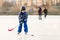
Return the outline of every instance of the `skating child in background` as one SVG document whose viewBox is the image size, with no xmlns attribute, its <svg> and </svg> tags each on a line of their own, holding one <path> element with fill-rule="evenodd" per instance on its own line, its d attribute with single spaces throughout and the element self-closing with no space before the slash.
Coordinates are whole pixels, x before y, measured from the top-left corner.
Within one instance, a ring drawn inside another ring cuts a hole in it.
<svg viewBox="0 0 60 40">
<path fill-rule="evenodd" d="M 22 25 L 24 22 L 24 31 L 26 35 L 28 32 L 28 28 L 27 23 L 28 15 L 26 11 L 26 7 L 24 6 L 23 5 L 20 13 L 19 11 L 19 25 L 18 30 L 18 34 L 20 34 L 22 30 Z"/>
<path fill-rule="evenodd" d="M 42 8 L 40 6 L 38 11 L 39 17 L 40 21 L 42 18 Z"/>
<path fill-rule="evenodd" d="M 48 11 L 46 7 L 43 11 L 44 13 L 44 17 L 46 18 Z"/>
</svg>

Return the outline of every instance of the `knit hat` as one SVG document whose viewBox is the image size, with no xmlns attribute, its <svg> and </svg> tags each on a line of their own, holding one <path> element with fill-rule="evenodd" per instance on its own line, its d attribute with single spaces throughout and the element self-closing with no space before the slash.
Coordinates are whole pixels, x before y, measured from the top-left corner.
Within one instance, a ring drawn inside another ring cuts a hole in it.
<svg viewBox="0 0 60 40">
<path fill-rule="evenodd" d="M 26 10 L 26 7 L 24 6 L 22 6 L 22 10 Z"/>
</svg>

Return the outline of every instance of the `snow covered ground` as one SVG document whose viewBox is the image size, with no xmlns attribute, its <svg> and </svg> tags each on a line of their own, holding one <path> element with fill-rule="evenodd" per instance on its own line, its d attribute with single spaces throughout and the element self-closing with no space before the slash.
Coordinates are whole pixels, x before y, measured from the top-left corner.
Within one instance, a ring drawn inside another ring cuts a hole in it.
<svg viewBox="0 0 60 40">
<path fill-rule="evenodd" d="M 40 20 L 38 19 L 38 16 L 35 15 L 29 15 L 29 17 L 28 17 L 28 23 L 27 23 L 28 24 L 28 29 L 29 29 L 28 35 L 24 35 L 24 30 L 23 30 L 24 28 L 22 29 L 22 33 L 20 35 L 17 35 L 17 30 L 19 25 L 19 22 L 18 22 L 18 15 L 14 15 L 13 17 L 11 14 L 10 16 L 0 15 L 0 40 L 19 40 L 18 38 L 19 36 L 20 40 L 60 40 L 60 15 L 48 15 L 47 18 L 44 18 L 44 16 L 42 16 L 42 20 Z M 18 27 L 14 29 L 13 31 L 8 31 L 9 28 L 14 28 L 16 26 Z M 35 36 L 31 36 L 31 34 Z M 21 38 L 22 38 L 22 39 Z"/>
</svg>

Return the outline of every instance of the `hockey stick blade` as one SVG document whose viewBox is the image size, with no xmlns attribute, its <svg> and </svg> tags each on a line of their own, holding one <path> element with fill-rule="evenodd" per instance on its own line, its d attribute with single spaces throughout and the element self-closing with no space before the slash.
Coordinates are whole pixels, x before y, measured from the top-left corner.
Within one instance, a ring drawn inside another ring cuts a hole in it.
<svg viewBox="0 0 60 40">
<path fill-rule="evenodd" d="M 7 30 L 10 31 L 14 30 L 17 26 L 13 27 L 15 28 L 9 29 Z"/>
<path fill-rule="evenodd" d="M 8 31 L 12 31 L 14 28 L 10 29 L 8 29 Z"/>
</svg>

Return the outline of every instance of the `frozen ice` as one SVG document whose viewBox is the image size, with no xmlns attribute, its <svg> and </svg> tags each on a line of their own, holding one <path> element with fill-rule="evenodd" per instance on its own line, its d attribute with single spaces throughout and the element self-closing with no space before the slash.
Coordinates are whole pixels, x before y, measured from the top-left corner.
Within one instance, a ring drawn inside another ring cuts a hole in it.
<svg viewBox="0 0 60 40">
<path fill-rule="evenodd" d="M 24 28 L 22 28 L 22 30 L 21 34 L 17 35 L 17 32 L 19 24 L 18 15 L 13 15 L 15 16 L 11 15 L 0 15 L 0 40 L 20 40 L 18 39 L 23 40 L 60 40 L 60 15 L 48 15 L 45 19 L 43 14 L 42 19 L 43 20 L 39 20 L 38 17 L 38 15 L 30 15 L 28 16 L 28 20 L 27 25 L 28 23 L 28 29 L 29 31 L 27 35 L 24 34 Z M 16 26 L 18 27 L 13 30 L 11 31 L 8 31 L 9 28 L 14 28 Z M 30 35 L 35 35 L 33 36 Z"/>
</svg>

